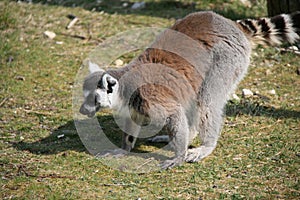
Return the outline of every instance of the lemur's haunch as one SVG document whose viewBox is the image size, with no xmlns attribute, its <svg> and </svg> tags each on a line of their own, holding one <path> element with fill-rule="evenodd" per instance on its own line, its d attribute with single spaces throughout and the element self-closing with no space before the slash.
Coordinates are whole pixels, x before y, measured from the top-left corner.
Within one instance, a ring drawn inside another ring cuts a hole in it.
<svg viewBox="0 0 300 200">
<path fill-rule="evenodd" d="M 96 64 L 90 63 L 91 74 L 85 80 L 83 87 L 85 99 L 80 109 L 81 114 L 92 116 L 102 107 L 109 107 L 115 110 L 124 118 L 125 124 L 122 145 L 123 149 L 129 151 L 133 148 L 142 125 L 148 122 L 161 124 L 169 131 L 170 141 L 175 151 L 175 157 L 162 163 L 162 168 L 170 168 L 185 162 L 197 162 L 212 153 L 216 146 L 222 127 L 223 110 L 227 100 L 246 73 L 249 65 L 251 49 L 254 44 L 279 45 L 284 42 L 293 43 L 299 40 L 300 26 L 300 11 L 289 15 L 284 14 L 269 18 L 239 20 L 235 22 L 225 18 L 213 12 L 198 12 L 189 15 L 178 21 L 170 28 L 157 37 L 156 41 L 132 62 L 123 68 L 109 70 L 105 71 L 99 70 L 94 71 Z M 199 147 L 188 149 L 189 144 L 198 134 L 202 142 Z M 180 37 L 176 39 L 176 32 Z"/>
</svg>

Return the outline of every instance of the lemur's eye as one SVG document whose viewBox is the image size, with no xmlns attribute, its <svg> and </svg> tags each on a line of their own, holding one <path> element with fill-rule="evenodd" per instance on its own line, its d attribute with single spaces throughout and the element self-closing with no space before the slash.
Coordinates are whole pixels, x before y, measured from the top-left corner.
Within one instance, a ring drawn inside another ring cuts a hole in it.
<svg viewBox="0 0 300 200">
<path fill-rule="evenodd" d="M 107 80 L 107 94 L 114 92 L 113 91 L 113 86 L 115 86 L 117 82 L 115 82 L 117 81 L 111 78 L 112 77 L 107 77 L 106 82 Z"/>
</svg>

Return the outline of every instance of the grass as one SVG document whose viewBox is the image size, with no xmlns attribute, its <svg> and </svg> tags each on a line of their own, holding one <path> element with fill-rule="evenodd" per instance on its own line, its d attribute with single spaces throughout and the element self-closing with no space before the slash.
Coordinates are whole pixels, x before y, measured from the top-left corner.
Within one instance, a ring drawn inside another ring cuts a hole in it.
<svg viewBox="0 0 300 200">
<path fill-rule="evenodd" d="M 300 113 L 300 79 L 296 72 L 300 62 L 300 57 L 292 53 L 283 53 L 275 48 L 259 48 L 254 50 L 248 75 L 241 83 L 236 92 L 241 97 L 241 88 L 248 88 L 260 94 L 249 98 L 242 98 L 240 102 L 228 101 L 223 131 L 216 150 L 209 157 L 198 163 L 188 164 L 166 171 L 157 171 L 143 174 L 127 173 L 107 167 L 87 152 L 75 130 L 72 114 L 72 91 L 76 74 L 82 62 L 99 43 L 109 37 L 123 31 L 141 27 L 167 27 L 186 14 L 198 10 L 215 10 L 232 19 L 251 17 L 266 16 L 264 1 L 257 1 L 251 9 L 247 8 L 238 1 L 221 1 L 217 0 L 205 1 L 172 1 L 147 1 L 147 9 L 135 11 L 122 7 L 123 1 L 103 1 L 98 4 L 92 1 L 69 0 L 71 1 L 55 1 L 35 1 L 31 4 L 8 1 L 0 1 L 0 171 L 1 199 L 179 199 L 299 199 L 300 195 L 299 175 L 300 161 L 299 135 Z M 119 132 L 113 123 L 110 113 L 102 113 L 99 117 L 111 132 L 112 140 L 119 140 L 115 133 Z M 76 15 L 80 20 L 71 30 L 64 29 L 69 21 L 67 14 Z M 54 31 L 57 35 L 53 41 L 42 36 L 45 30 Z M 139 144 L 139 150 L 147 149 L 148 144 L 142 141 Z M 272 95 L 267 92 L 272 89 L 276 89 L 276 95 Z M 63 133 L 64 137 L 58 138 Z"/>
</svg>

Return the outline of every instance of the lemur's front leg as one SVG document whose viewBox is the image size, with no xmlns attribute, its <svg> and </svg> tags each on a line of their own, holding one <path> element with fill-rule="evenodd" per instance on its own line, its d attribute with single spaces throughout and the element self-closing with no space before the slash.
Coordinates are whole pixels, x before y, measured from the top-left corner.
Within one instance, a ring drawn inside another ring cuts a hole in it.
<svg viewBox="0 0 300 200">
<path fill-rule="evenodd" d="M 139 133 L 140 131 L 140 126 L 135 123 L 132 119 L 126 119 L 125 122 L 124 127 L 124 131 L 122 137 L 122 149 L 123 149 L 129 152 L 133 149 Z"/>
<path fill-rule="evenodd" d="M 179 107 L 176 113 L 173 114 L 169 119 L 168 125 L 167 125 L 171 135 L 171 139 L 170 143 L 175 152 L 175 155 L 172 159 L 166 160 L 161 164 L 162 169 L 166 169 L 181 165 L 185 160 L 187 153 L 189 138 L 189 128 L 187 119 L 183 110 L 183 108 Z"/>
<path fill-rule="evenodd" d="M 117 148 L 112 150 L 106 150 L 96 155 L 99 157 L 106 157 L 108 156 L 119 157 L 123 156 L 127 154 L 133 149 L 138 135 L 140 130 L 140 126 L 138 125 L 130 119 L 126 119 L 128 118 L 122 120 L 123 123 L 121 129 L 123 130 L 122 139 L 122 143 L 121 148 Z"/>
</svg>

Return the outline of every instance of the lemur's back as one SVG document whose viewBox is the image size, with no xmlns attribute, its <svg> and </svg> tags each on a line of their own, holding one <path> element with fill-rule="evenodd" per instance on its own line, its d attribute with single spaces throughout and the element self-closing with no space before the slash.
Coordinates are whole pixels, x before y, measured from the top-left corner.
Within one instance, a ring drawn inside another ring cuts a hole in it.
<svg viewBox="0 0 300 200">
<path fill-rule="evenodd" d="M 195 40 L 199 42 L 207 48 L 211 48 L 217 43 L 223 40 L 224 41 L 232 42 L 236 43 L 240 43 L 240 45 L 248 46 L 249 44 L 245 37 L 245 35 L 236 25 L 236 23 L 213 12 L 197 12 L 189 15 L 182 19 L 177 21 L 171 28 L 172 29 L 183 33 Z"/>
<path fill-rule="evenodd" d="M 206 78 L 207 74 L 212 70 L 218 71 L 216 68 L 219 64 L 226 65 L 227 70 L 232 70 L 236 73 L 244 73 L 246 67 L 249 63 L 249 58 L 251 49 L 250 44 L 245 35 L 234 22 L 212 12 L 197 12 L 177 21 L 174 25 L 159 36 L 154 43 L 139 56 L 138 62 L 133 65 L 136 68 L 147 63 L 160 64 L 175 71 L 176 73 L 181 74 L 182 78 L 187 80 L 190 85 L 193 89 L 192 93 L 198 93 L 203 82 Z M 181 90 L 177 88 L 175 93 L 181 101 L 185 99 L 188 101 L 190 97 L 193 97 L 190 90 Z M 140 73 L 141 76 L 149 76 L 150 79 L 155 76 L 165 78 L 159 70 L 154 70 L 148 71 L 143 68 Z M 144 95 L 146 101 L 152 95 L 150 94 Z M 144 92 L 143 86 L 139 92 Z M 182 80 L 172 80 L 174 85 L 176 81 Z M 230 71 L 228 75 L 232 78 Z M 226 78 L 226 74 L 221 78 Z M 221 71 L 226 69 L 220 68 Z M 164 92 L 159 95 L 164 95 Z M 147 65 L 151 68 L 153 66 Z"/>
</svg>

